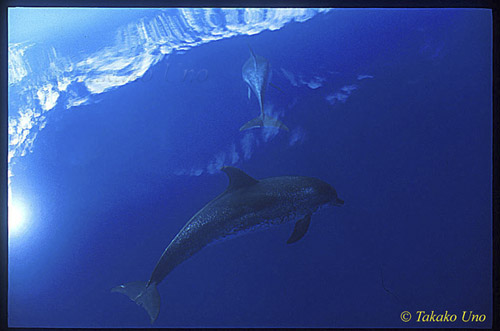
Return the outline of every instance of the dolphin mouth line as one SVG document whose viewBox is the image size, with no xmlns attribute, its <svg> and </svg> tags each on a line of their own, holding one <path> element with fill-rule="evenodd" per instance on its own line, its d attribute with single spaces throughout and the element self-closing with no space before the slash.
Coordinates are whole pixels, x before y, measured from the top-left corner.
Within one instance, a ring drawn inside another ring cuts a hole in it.
<svg viewBox="0 0 500 331">
<path fill-rule="evenodd" d="M 314 213 L 321 211 L 325 209 L 329 209 L 330 207 L 334 206 L 332 202 L 328 202 L 326 203 L 325 203 L 317 207 L 313 212 Z"/>
<path fill-rule="evenodd" d="M 344 201 L 338 198 L 336 200 L 331 202 L 332 205 L 335 206 L 342 206 L 344 205 Z"/>
<path fill-rule="evenodd" d="M 336 207 L 340 207 L 344 205 L 344 201 L 340 199 L 337 198 L 337 200 L 331 201 L 324 204 L 319 207 L 319 209 L 322 209 L 333 206 Z"/>
</svg>

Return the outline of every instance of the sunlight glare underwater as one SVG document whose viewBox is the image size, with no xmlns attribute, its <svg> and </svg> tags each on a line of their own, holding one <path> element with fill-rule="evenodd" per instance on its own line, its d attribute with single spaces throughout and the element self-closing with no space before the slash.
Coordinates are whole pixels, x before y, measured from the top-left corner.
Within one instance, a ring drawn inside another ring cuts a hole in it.
<svg viewBox="0 0 500 331">
<path fill-rule="evenodd" d="M 29 214 L 25 204 L 21 201 L 17 199 L 9 199 L 8 208 L 8 232 L 9 238 L 16 237 L 21 235 L 27 231 L 28 227 L 28 218 Z"/>
</svg>

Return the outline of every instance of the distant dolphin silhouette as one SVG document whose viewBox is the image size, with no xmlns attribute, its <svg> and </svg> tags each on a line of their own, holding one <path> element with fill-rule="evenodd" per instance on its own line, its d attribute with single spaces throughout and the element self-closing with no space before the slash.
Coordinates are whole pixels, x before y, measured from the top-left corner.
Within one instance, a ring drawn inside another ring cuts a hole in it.
<svg viewBox="0 0 500 331">
<path fill-rule="evenodd" d="M 193 216 L 184 226 L 166 248 L 147 282 L 133 282 L 115 287 L 110 291 L 124 294 L 146 310 L 152 323 L 157 319 L 160 307 L 160 297 L 156 287 L 174 268 L 209 244 L 219 240 L 230 238 L 251 231 L 291 221 L 296 221 L 293 232 L 287 242 L 288 244 L 296 242 L 304 236 L 310 224 L 311 216 L 320 206 L 327 205 L 341 206 L 345 203 L 338 198 L 335 189 L 328 184 L 316 178 L 292 176 L 275 177 L 258 180 L 251 177 L 244 172 L 234 167 L 225 167 L 221 170 L 226 173 L 229 179 L 229 184 L 226 190 L 210 202 Z"/>
<path fill-rule="evenodd" d="M 242 76 L 244 80 L 248 85 L 248 98 L 250 98 L 250 90 L 252 90 L 256 96 L 259 102 L 261 112 L 260 116 L 249 121 L 240 128 L 240 131 L 258 127 L 276 127 L 289 132 L 289 128 L 277 119 L 267 116 L 264 112 L 264 100 L 267 87 L 269 84 L 271 76 L 271 72 L 269 62 L 263 57 L 255 54 L 249 45 L 251 56 L 245 63 L 242 68 Z"/>
</svg>

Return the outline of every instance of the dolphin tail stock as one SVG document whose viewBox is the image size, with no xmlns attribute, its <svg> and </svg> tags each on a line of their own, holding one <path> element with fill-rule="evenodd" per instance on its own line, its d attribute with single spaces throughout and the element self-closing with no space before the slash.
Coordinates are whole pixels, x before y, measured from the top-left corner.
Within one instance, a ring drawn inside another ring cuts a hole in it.
<svg viewBox="0 0 500 331">
<path fill-rule="evenodd" d="M 240 131 L 242 131 L 254 128 L 261 127 L 275 127 L 281 129 L 285 131 L 289 131 L 289 128 L 284 124 L 280 121 L 278 119 L 267 116 L 260 115 L 260 116 L 251 120 L 245 124 L 240 128 Z"/>
<path fill-rule="evenodd" d="M 117 286 L 112 289 L 111 292 L 116 292 L 121 293 L 127 296 L 138 305 L 144 308 L 148 314 L 152 325 L 158 316 L 160 308 L 160 296 L 158 291 L 156 287 L 156 283 L 152 283 L 144 282 L 138 281 L 140 282 L 133 282 Z"/>
</svg>

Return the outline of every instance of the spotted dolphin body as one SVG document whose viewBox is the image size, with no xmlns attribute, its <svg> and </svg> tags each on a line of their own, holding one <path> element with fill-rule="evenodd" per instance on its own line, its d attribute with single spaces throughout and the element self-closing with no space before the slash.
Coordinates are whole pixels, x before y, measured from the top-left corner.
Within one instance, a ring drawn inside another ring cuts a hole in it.
<svg viewBox="0 0 500 331">
<path fill-rule="evenodd" d="M 294 229 L 287 243 L 294 243 L 304 236 L 309 226 L 312 214 L 320 207 L 326 205 L 342 206 L 344 202 L 338 198 L 335 189 L 328 184 L 316 178 L 292 176 L 276 177 L 256 180 L 237 168 L 231 167 L 225 167 L 221 170 L 226 173 L 229 179 L 229 184 L 226 190 L 210 202 L 193 216 L 184 226 L 166 248 L 153 271 L 149 280 L 144 282 L 133 282 L 115 287 L 111 291 L 124 294 L 146 310 L 152 323 L 157 319 L 160 307 L 160 297 L 156 287 L 174 268 L 209 244 L 254 230 L 292 221 L 296 221 Z"/>
<path fill-rule="evenodd" d="M 242 70 L 242 76 L 244 80 L 248 85 L 248 98 L 251 94 L 250 91 L 251 89 L 259 101 L 260 109 L 260 113 L 259 117 L 252 119 L 241 127 L 240 131 L 258 127 L 276 127 L 289 132 L 289 128 L 277 119 L 269 116 L 264 113 L 264 101 L 267 87 L 270 83 L 271 75 L 270 65 L 267 59 L 254 53 L 249 46 L 251 55 L 249 59 L 244 63 Z"/>
</svg>

